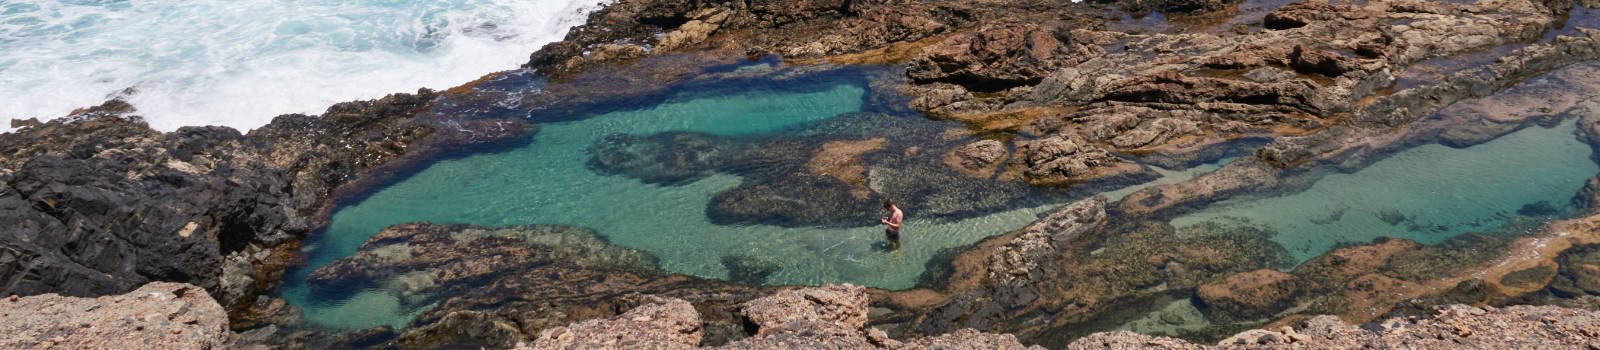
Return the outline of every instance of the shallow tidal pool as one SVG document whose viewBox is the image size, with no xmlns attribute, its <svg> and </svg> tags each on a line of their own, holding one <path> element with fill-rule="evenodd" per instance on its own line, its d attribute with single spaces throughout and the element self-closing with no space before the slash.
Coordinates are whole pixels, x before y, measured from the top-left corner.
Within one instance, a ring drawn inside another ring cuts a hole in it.
<svg viewBox="0 0 1600 350">
<path fill-rule="evenodd" d="M 793 86 L 714 93 L 683 91 L 657 104 L 600 114 L 576 121 L 544 123 L 528 145 L 509 150 L 440 161 L 335 213 L 327 230 L 307 240 L 308 265 L 291 273 L 282 296 L 303 309 L 303 318 L 319 325 L 351 330 L 386 324 L 399 328 L 427 307 L 409 308 L 385 290 L 367 290 L 344 300 L 316 300 L 304 285 L 305 277 L 317 268 L 354 253 L 367 238 L 390 225 L 407 222 L 462 223 L 481 225 L 560 224 L 591 227 L 615 244 L 641 249 L 656 255 L 665 271 L 709 278 L 729 278 L 721 258 L 731 255 L 744 255 L 779 264 L 782 268 L 765 279 L 768 285 L 847 283 L 893 289 L 911 288 L 931 258 L 942 249 L 965 245 L 1022 227 L 1065 202 L 1020 207 L 962 220 L 907 217 L 899 251 L 882 250 L 883 230 L 874 220 L 854 227 L 786 227 L 757 224 L 720 225 L 710 222 L 705 211 L 714 194 L 739 186 L 743 177 L 724 173 L 673 186 L 648 184 L 629 177 L 600 175 L 588 168 L 586 148 L 607 135 L 623 133 L 640 135 L 670 131 L 695 131 L 726 136 L 769 137 L 796 136 L 807 131 L 796 126 L 862 110 L 867 91 L 859 79 L 815 79 Z M 1160 183 L 1177 182 L 1216 168 L 1208 165 L 1185 170 L 1163 171 Z M 933 121 L 911 114 L 904 123 L 960 124 Z M 1119 197 L 1132 189 L 1111 193 Z"/>
<path fill-rule="evenodd" d="M 1590 157 L 1591 148 L 1575 137 L 1576 122 L 1568 121 L 1552 128 L 1532 126 L 1473 147 L 1453 148 L 1433 143 L 1403 150 L 1352 173 L 1335 173 L 1326 175 L 1304 191 L 1267 198 L 1223 202 L 1172 220 L 1173 225 L 1180 228 L 1206 223 L 1253 226 L 1275 233 L 1272 240 L 1284 246 L 1299 262 L 1318 256 L 1342 243 L 1367 243 L 1378 237 L 1411 239 L 1423 244 L 1435 244 L 1464 233 L 1525 230 L 1548 219 L 1572 214 L 1571 199 L 1600 168 Z"/>
<path fill-rule="evenodd" d="M 306 241 L 307 266 L 291 271 L 281 296 L 302 309 L 304 320 L 320 326 L 351 331 L 386 324 L 400 329 L 429 306 L 404 305 L 394 292 L 381 289 L 364 290 L 340 301 L 314 297 L 304 283 L 310 272 L 335 260 L 352 255 L 368 237 L 393 224 L 422 221 L 484 225 L 559 224 L 590 227 L 615 244 L 645 250 L 657 256 L 663 271 L 726 280 L 725 256 L 743 255 L 779 265 L 780 269 L 765 279 L 766 284 L 799 285 L 847 283 L 891 289 L 911 288 L 938 252 L 1024 227 L 1045 213 L 1075 199 L 1042 189 L 1028 205 L 1013 205 L 960 219 L 911 216 L 906 219 L 900 250 L 882 250 L 883 230 L 874 220 L 847 227 L 750 224 L 720 225 L 709 220 L 706 209 L 716 195 L 750 180 L 727 171 L 672 185 L 650 184 L 625 175 L 603 175 L 590 168 L 590 146 L 610 135 L 691 131 L 737 138 L 803 137 L 841 128 L 810 128 L 814 124 L 872 109 L 866 83 L 849 71 L 784 82 L 738 82 L 742 86 L 678 90 L 666 98 L 627 108 L 598 111 L 583 119 L 542 124 L 526 146 L 441 160 L 336 211 L 327 229 Z M 1588 159 L 1590 148 L 1573 137 L 1574 122 L 1554 128 L 1531 127 L 1465 150 L 1430 144 L 1400 151 L 1354 173 L 1326 175 L 1306 190 L 1273 197 L 1221 202 L 1171 221 L 1178 228 L 1206 223 L 1255 226 L 1276 234 L 1272 237 L 1302 262 L 1342 243 L 1368 242 L 1377 237 L 1399 237 L 1430 244 L 1467 232 L 1501 230 L 1519 223 L 1566 215 L 1571 197 L 1600 167 Z M 1103 194 L 1114 200 L 1146 186 L 1180 182 L 1217 169 L 1219 164 L 1206 164 L 1189 169 L 1157 169 L 1159 179 Z M 891 116 L 896 124 L 938 130 L 963 128 L 959 123 L 934 121 L 913 114 Z M 941 142 L 970 142 L 971 135 Z M 858 138 L 873 133 L 857 134 L 835 136 Z"/>
</svg>

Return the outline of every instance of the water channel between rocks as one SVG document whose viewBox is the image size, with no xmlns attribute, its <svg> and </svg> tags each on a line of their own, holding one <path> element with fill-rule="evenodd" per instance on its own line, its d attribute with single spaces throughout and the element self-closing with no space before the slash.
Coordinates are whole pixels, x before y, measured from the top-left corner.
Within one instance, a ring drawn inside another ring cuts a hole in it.
<svg viewBox="0 0 1600 350">
<path fill-rule="evenodd" d="M 1320 255 L 1341 243 L 1367 243 L 1378 237 L 1407 238 L 1423 244 L 1435 244 L 1463 233 L 1526 229 L 1551 218 L 1565 217 L 1573 210 L 1571 199 L 1583 186 L 1585 180 L 1600 171 L 1600 166 L 1589 159 L 1592 150 L 1574 136 L 1576 122 L 1567 121 L 1552 129 L 1534 126 L 1464 150 L 1431 143 L 1401 151 L 1356 172 L 1327 174 L 1305 191 L 1262 199 L 1219 203 L 1201 211 L 1173 219 L 1172 225 L 1181 228 L 1206 222 L 1259 227 L 1276 233 L 1271 239 L 1284 246 L 1299 262 Z"/>
<path fill-rule="evenodd" d="M 848 283 L 892 289 L 911 288 L 936 253 L 1020 228 L 1072 199 L 1040 190 L 1043 200 L 963 218 L 907 217 L 901 249 L 892 252 L 879 249 L 883 229 L 868 221 L 853 227 L 806 226 L 792 227 L 760 224 L 718 225 L 707 218 L 707 207 L 717 193 L 739 186 L 744 177 L 723 172 L 683 184 L 658 185 L 619 175 L 600 175 L 588 167 L 588 146 L 615 133 L 645 135 L 669 131 L 695 131 L 729 137 L 764 138 L 801 136 L 823 130 L 797 127 L 863 111 L 868 88 L 858 80 L 821 80 L 788 90 L 783 83 L 750 90 L 679 91 L 659 103 L 595 115 L 581 120 L 543 124 L 529 144 L 514 149 L 443 160 L 337 211 L 327 229 L 307 240 L 308 265 L 290 272 L 281 296 L 302 309 L 306 320 L 321 326 L 352 330 L 387 324 L 403 328 L 414 315 L 431 307 L 407 308 L 388 290 L 366 290 L 344 300 L 319 300 L 306 290 L 305 278 L 312 270 L 352 254 L 369 237 L 389 225 L 406 222 L 467 223 L 480 225 L 563 224 L 593 228 L 615 244 L 645 250 L 657 256 L 664 271 L 710 278 L 728 278 L 722 257 L 741 254 L 777 264 L 782 268 L 765 280 L 770 285 Z M 1557 128 L 1531 128 L 1466 150 L 1430 145 L 1403 151 L 1353 174 L 1331 174 L 1305 192 L 1209 209 L 1174 220 L 1179 227 L 1209 221 L 1263 225 L 1280 233 L 1274 239 L 1302 259 L 1319 254 L 1340 242 L 1362 242 L 1378 236 L 1403 237 L 1430 244 L 1463 232 L 1501 225 L 1525 205 L 1560 211 L 1586 178 L 1597 171 L 1586 146 L 1573 139 L 1571 122 Z M 1105 194 L 1114 200 L 1141 187 L 1186 180 L 1218 168 L 1218 164 L 1206 164 L 1191 169 L 1161 170 L 1159 180 Z M 960 129 L 960 125 L 907 114 L 894 122 L 936 129 Z"/>
</svg>

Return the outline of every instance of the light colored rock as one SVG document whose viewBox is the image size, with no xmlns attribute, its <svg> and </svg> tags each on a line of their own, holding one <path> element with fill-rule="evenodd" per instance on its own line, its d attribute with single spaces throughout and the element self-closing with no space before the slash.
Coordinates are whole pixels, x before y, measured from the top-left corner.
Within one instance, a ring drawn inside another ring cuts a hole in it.
<svg viewBox="0 0 1600 350">
<path fill-rule="evenodd" d="M 82 298 L 48 294 L 12 299 L 0 305 L 0 349 L 27 349 L 43 347 L 70 349 L 223 349 L 230 338 L 227 315 L 223 308 L 201 288 L 183 283 L 153 282 L 127 294 L 89 298 Z M 50 345 L 41 344 L 42 339 Z"/>
<path fill-rule="evenodd" d="M 990 257 L 989 268 L 989 276 L 1002 284 L 1018 279 L 1036 281 L 1049 275 L 1048 271 L 1060 253 L 1060 248 L 1073 239 L 1080 235 L 1102 226 L 1106 219 L 1106 198 L 1101 195 L 1071 204 L 1058 210 L 1025 228 L 1025 232 L 1009 243 L 1001 247 Z"/>
<path fill-rule="evenodd" d="M 664 299 L 663 303 L 646 305 L 635 308 L 616 317 L 584 321 L 564 327 L 552 327 L 541 332 L 537 341 L 530 346 L 519 346 L 518 349 L 593 349 L 616 348 L 639 349 L 688 349 L 696 347 L 701 342 L 702 332 L 700 318 L 692 305 L 680 299 Z"/>
</svg>

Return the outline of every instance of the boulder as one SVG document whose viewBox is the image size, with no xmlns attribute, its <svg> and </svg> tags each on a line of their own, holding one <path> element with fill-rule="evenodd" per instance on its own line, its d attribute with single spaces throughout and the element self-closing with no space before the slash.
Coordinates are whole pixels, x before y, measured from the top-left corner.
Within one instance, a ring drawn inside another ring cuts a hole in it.
<svg viewBox="0 0 1600 350">
<path fill-rule="evenodd" d="M 70 297 L 52 293 L 0 301 L 0 317 L 6 321 L 0 323 L 0 348 L 17 349 L 53 348 L 76 349 L 224 349 L 229 347 L 230 336 L 227 315 L 223 308 L 202 289 L 193 285 L 181 283 L 153 282 L 126 294 L 89 298 Z"/>
<path fill-rule="evenodd" d="M 996 140 L 981 140 L 953 149 L 944 159 L 945 164 L 967 175 L 982 178 L 992 177 L 997 168 L 1006 158 L 1009 152 L 1004 144 Z"/>
<path fill-rule="evenodd" d="M 529 347 L 518 346 L 518 349 L 581 349 L 604 348 L 669 349 L 690 349 L 699 345 L 702 335 L 700 316 L 689 302 L 677 299 L 666 299 L 660 303 L 641 306 L 614 317 L 584 321 L 567 326 L 550 328 L 541 332 L 538 339 Z"/>
</svg>

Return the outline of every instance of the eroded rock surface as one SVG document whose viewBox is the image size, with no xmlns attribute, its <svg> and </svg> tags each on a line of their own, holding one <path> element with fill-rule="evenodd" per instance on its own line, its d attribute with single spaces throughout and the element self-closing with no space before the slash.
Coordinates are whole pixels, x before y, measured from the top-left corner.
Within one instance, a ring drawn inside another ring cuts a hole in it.
<svg viewBox="0 0 1600 350">
<path fill-rule="evenodd" d="M 693 348 L 700 343 L 702 335 L 699 316 L 691 304 L 680 299 L 669 299 L 661 303 L 641 306 L 610 319 L 598 319 L 585 321 L 568 326 L 550 328 L 541 332 L 538 340 L 532 344 L 531 349 L 635 348 L 648 349 L 684 349 Z"/>
<path fill-rule="evenodd" d="M 1600 312 L 1548 306 L 1514 306 L 1503 308 L 1453 305 L 1442 307 L 1436 315 L 1424 318 L 1395 318 L 1370 326 L 1351 325 L 1329 315 L 1308 319 L 1295 328 L 1285 327 L 1279 330 L 1249 330 L 1222 341 L 1215 346 L 1199 345 L 1178 339 L 1149 336 L 1126 332 L 1096 333 L 1073 342 L 1067 349 L 1354 349 L 1377 348 L 1440 349 L 1576 349 L 1600 345 Z"/>
<path fill-rule="evenodd" d="M 692 302 L 698 341 L 719 344 L 745 337 L 736 306 L 773 287 L 757 287 L 659 272 L 654 256 L 642 251 L 613 245 L 587 228 L 539 225 L 499 227 L 426 224 L 393 225 L 370 238 L 355 255 L 334 262 L 314 272 L 307 284 L 315 294 L 337 296 L 363 286 L 390 293 L 402 301 L 401 307 L 421 312 L 404 331 L 377 332 L 363 341 L 366 346 L 417 348 L 463 346 L 504 348 L 535 340 L 541 332 L 581 320 L 615 316 L 642 306 L 660 303 L 666 297 Z M 307 341 L 267 337 L 267 346 L 332 346 L 315 339 Z M 640 312 L 674 314 L 669 308 Z M 659 326 L 656 321 L 638 321 Z M 573 341 L 582 346 L 587 341 Z"/>
<path fill-rule="evenodd" d="M 128 104 L 116 100 L 47 122 L 16 121 L 17 131 L 0 136 L 0 216 L 17 225 L 0 240 L 0 291 L 28 295 L 53 292 L 79 297 L 123 293 L 149 281 L 187 282 L 205 289 L 230 310 L 241 311 L 256 303 L 293 259 L 292 242 L 324 224 L 335 200 L 361 191 L 446 149 L 495 143 L 526 136 L 534 127 L 520 120 L 454 120 L 448 127 L 426 115 L 435 92 L 423 89 L 414 94 L 396 94 L 376 100 L 334 104 L 321 116 L 285 115 L 245 135 L 226 127 L 187 127 L 168 133 L 151 130 Z"/>
<path fill-rule="evenodd" d="M 1014 336 L 983 333 L 968 329 L 939 336 L 901 341 L 890 338 L 882 331 L 868 326 L 868 296 L 865 289 L 847 284 L 787 290 L 746 302 L 739 307 L 744 320 L 755 327 L 755 333 L 748 338 L 713 348 L 722 349 L 1043 349 L 1021 345 Z M 552 328 L 543 332 L 537 341 L 521 346 L 517 349 L 576 349 L 621 347 L 663 349 L 682 349 L 697 348 L 701 345 L 699 319 L 690 303 L 676 299 L 659 299 L 656 304 L 642 306 L 612 318 L 585 321 L 568 326 Z"/>
<path fill-rule="evenodd" d="M 0 347 L 18 349 L 227 349 L 232 339 L 225 310 L 201 288 L 183 283 L 153 282 L 125 294 L 86 298 L 64 296 L 52 293 L 0 301 L 0 317 L 6 321 L 0 323 Z"/>
</svg>

